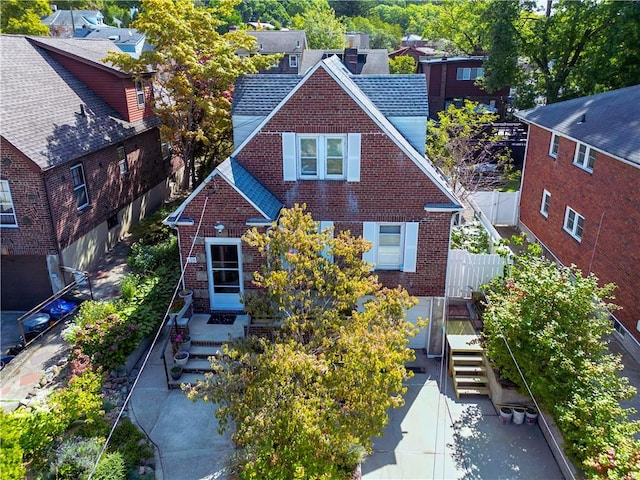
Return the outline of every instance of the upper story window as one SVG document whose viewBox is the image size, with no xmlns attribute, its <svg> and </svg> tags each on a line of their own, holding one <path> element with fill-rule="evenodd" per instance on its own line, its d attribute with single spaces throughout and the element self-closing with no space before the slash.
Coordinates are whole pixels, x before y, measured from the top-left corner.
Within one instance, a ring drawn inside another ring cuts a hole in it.
<svg viewBox="0 0 640 480">
<path fill-rule="evenodd" d="M 557 134 L 553 133 L 551 139 L 549 151 L 549 155 L 554 158 L 557 158 L 558 153 L 559 149 L 559 137 Z"/>
<path fill-rule="evenodd" d="M 373 264 L 376 270 L 397 270 L 405 272 L 415 272 L 417 260 L 418 222 L 396 223 L 389 223 L 363 222 L 363 237 L 372 243 L 372 248 L 362 256 L 364 260 Z"/>
<path fill-rule="evenodd" d="M 118 163 L 119 164 L 120 170 L 121 175 L 124 175 L 129 172 L 129 167 L 127 158 L 124 146 L 121 146 L 117 148 Z"/>
<path fill-rule="evenodd" d="M 137 102 L 138 106 L 143 106 L 145 105 L 145 101 L 144 84 L 142 81 L 135 81 L 135 85 Z"/>
<path fill-rule="evenodd" d="M 290 68 L 297 68 L 298 66 L 298 56 L 296 55 L 289 55 L 288 59 Z"/>
<path fill-rule="evenodd" d="M 547 190 L 543 190 L 540 212 L 544 217 L 548 217 L 549 211 L 550 202 L 551 194 Z"/>
<path fill-rule="evenodd" d="M 13 203 L 10 190 L 9 183 L 7 180 L 0 180 L 0 227 L 18 227 L 15 213 L 15 209 Z"/>
<path fill-rule="evenodd" d="M 282 134 L 283 148 L 283 172 L 285 181 L 308 180 L 337 180 L 360 181 L 360 134 L 329 134 L 325 135 L 305 134 L 296 134 L 292 132 Z"/>
<path fill-rule="evenodd" d="M 592 173 L 595 161 L 595 151 L 590 147 L 586 145 L 581 143 L 576 143 L 576 149 L 573 164 Z"/>
<path fill-rule="evenodd" d="M 78 164 L 71 167 L 71 172 L 74 192 L 75 200 L 76 198 L 77 209 L 82 209 L 89 205 L 88 191 L 87 190 L 84 171 L 82 164 Z"/>
<path fill-rule="evenodd" d="M 484 78 L 484 69 L 480 67 L 477 68 L 461 67 L 457 68 L 457 72 L 456 79 L 459 80 L 474 80 L 478 78 Z"/>
<path fill-rule="evenodd" d="M 581 241 L 584 225 L 584 217 L 579 214 L 574 210 L 567 206 L 565 213 L 564 226 L 564 230 L 577 240 Z"/>
</svg>

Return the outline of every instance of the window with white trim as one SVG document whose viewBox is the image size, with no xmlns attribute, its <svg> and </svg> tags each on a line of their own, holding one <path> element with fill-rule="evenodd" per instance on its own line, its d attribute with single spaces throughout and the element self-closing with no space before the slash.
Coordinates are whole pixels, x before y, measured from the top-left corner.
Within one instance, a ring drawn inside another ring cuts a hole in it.
<svg viewBox="0 0 640 480">
<path fill-rule="evenodd" d="M 583 233 L 584 223 L 584 217 L 571 208 L 567 206 L 565 213 L 564 226 L 564 230 L 577 240 L 580 241 Z"/>
<path fill-rule="evenodd" d="M 478 78 L 484 78 L 484 69 L 481 67 L 473 68 L 465 67 L 457 68 L 456 77 L 457 80 L 475 80 Z"/>
<path fill-rule="evenodd" d="M 82 209 L 89 205 L 88 191 L 87 190 L 84 171 L 82 164 L 78 164 L 71 167 L 71 171 L 73 186 L 74 194 L 75 200 L 76 198 L 77 209 Z"/>
<path fill-rule="evenodd" d="M 540 212 L 544 217 L 548 217 L 549 209 L 551 194 L 547 190 L 543 190 L 541 205 Z"/>
<path fill-rule="evenodd" d="M 581 143 L 576 143 L 576 149 L 573 164 L 587 171 L 592 172 L 595 161 L 595 151 L 590 147 L 586 145 Z"/>
<path fill-rule="evenodd" d="M 135 85 L 137 102 L 138 106 L 143 106 L 145 105 L 145 101 L 144 84 L 142 81 L 135 81 Z"/>
<path fill-rule="evenodd" d="M 117 148 L 117 152 L 118 162 L 120 170 L 121 175 L 124 175 L 128 173 L 129 169 L 128 161 L 127 158 L 124 146 L 121 146 Z"/>
<path fill-rule="evenodd" d="M 11 194 L 8 180 L 0 180 L 0 227 L 17 227 L 17 220 Z"/>
<path fill-rule="evenodd" d="M 374 265 L 374 270 L 399 270 L 405 272 L 415 272 L 417 260 L 418 222 L 397 223 L 385 222 L 363 222 L 363 237 L 372 244 L 372 249 L 363 255 L 364 260 Z"/>
<path fill-rule="evenodd" d="M 552 158 L 557 158 L 558 153 L 559 149 L 559 136 L 553 132 L 550 144 L 549 152 L 549 156 L 554 157 Z"/>
<path fill-rule="evenodd" d="M 296 55 L 289 55 L 288 59 L 290 68 L 297 68 L 298 66 L 298 56 Z"/>
<path fill-rule="evenodd" d="M 283 172 L 285 181 L 307 180 L 335 180 L 360 181 L 360 143 L 361 137 L 360 133 L 319 135 L 305 134 L 297 134 L 293 132 L 286 132 L 282 134 L 283 160 Z"/>
</svg>

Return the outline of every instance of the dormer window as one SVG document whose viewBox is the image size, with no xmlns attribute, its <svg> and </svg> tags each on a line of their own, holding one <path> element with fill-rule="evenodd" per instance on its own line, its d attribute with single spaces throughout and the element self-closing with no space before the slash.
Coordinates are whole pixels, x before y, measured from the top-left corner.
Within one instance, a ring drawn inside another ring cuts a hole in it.
<svg viewBox="0 0 640 480">
<path fill-rule="evenodd" d="M 298 56 L 296 55 L 289 55 L 289 67 L 292 68 L 297 68 L 298 66 Z"/>
<path fill-rule="evenodd" d="M 144 85 L 142 81 L 135 81 L 135 85 L 137 102 L 138 106 L 144 106 L 145 102 Z"/>
</svg>

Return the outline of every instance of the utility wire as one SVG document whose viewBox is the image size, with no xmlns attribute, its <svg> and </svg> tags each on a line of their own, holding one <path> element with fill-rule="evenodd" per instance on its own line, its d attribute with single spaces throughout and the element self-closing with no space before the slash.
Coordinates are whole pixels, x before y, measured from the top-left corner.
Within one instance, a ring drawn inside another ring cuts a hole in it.
<svg viewBox="0 0 640 480">
<path fill-rule="evenodd" d="M 91 480 L 95 472 L 100 460 L 104 454 L 116 428 L 133 393 L 136 386 L 156 344 L 165 324 L 170 309 L 184 278 L 186 270 L 186 263 L 184 268 L 182 268 L 180 277 L 177 283 L 168 306 L 165 312 L 161 326 L 158 328 L 152 343 L 148 350 L 143 362 L 122 406 L 96 461 L 86 480 Z M 209 197 L 207 195 L 204 202 L 197 229 L 192 241 L 188 255 L 190 256 L 194 248 L 196 240 L 200 231 Z"/>
</svg>

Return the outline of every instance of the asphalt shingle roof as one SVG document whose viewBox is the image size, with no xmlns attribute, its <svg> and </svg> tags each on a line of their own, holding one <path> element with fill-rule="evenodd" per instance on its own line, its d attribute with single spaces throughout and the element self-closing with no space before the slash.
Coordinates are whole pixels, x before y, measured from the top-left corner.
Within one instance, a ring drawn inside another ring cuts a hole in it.
<svg viewBox="0 0 640 480">
<path fill-rule="evenodd" d="M 122 53 L 120 49 L 115 46 L 113 42 L 107 39 L 66 38 L 38 37 L 29 37 L 30 41 L 35 44 L 44 48 L 49 47 L 63 51 L 89 61 L 109 68 L 120 73 L 121 71 L 110 63 L 103 60 L 110 52 Z"/>
<path fill-rule="evenodd" d="M 384 49 L 358 49 L 358 55 L 366 55 L 366 61 L 362 69 L 361 75 L 385 74 L 389 74 L 388 52 Z M 344 50 L 332 50 L 306 49 L 303 53 L 300 63 L 299 71 L 303 73 L 307 72 L 312 67 L 323 59 L 332 54 L 339 55 L 344 55 Z"/>
<path fill-rule="evenodd" d="M 556 103 L 519 112 L 515 115 L 523 120 L 548 129 L 618 157 L 640 165 L 640 84 L 630 87 Z"/>
<path fill-rule="evenodd" d="M 153 118 L 133 123 L 126 121 L 88 87 L 58 63 L 44 50 L 33 44 L 29 38 L 23 36 L 1 35 L 0 40 L 0 75 L 2 79 L 0 86 L 0 120 L 3 137 L 43 169 L 70 162 L 149 129 L 157 125 L 157 118 Z M 85 115 L 81 115 L 81 105 L 84 105 Z M 46 39 L 52 43 L 57 39 Z"/>
<path fill-rule="evenodd" d="M 305 30 L 293 30 L 289 31 L 279 30 L 275 31 L 261 30 L 259 31 L 246 31 L 248 35 L 255 37 L 258 47 L 262 46 L 258 53 L 265 54 L 285 53 L 290 54 L 296 53 L 300 54 L 307 47 Z"/>
<path fill-rule="evenodd" d="M 247 197 L 252 203 L 272 220 L 277 219 L 283 204 L 239 163 L 232 158 L 228 158 L 215 169 L 232 185 L 233 185 Z"/>
<path fill-rule="evenodd" d="M 369 98 L 386 117 L 403 116 L 413 116 L 426 117 L 428 113 L 426 83 L 423 75 L 370 75 L 364 76 L 354 75 L 350 78 Z M 233 115 L 246 115 L 265 116 L 269 114 L 304 77 L 295 74 L 267 75 L 254 74 L 241 77 L 236 84 L 233 102 Z"/>
</svg>

